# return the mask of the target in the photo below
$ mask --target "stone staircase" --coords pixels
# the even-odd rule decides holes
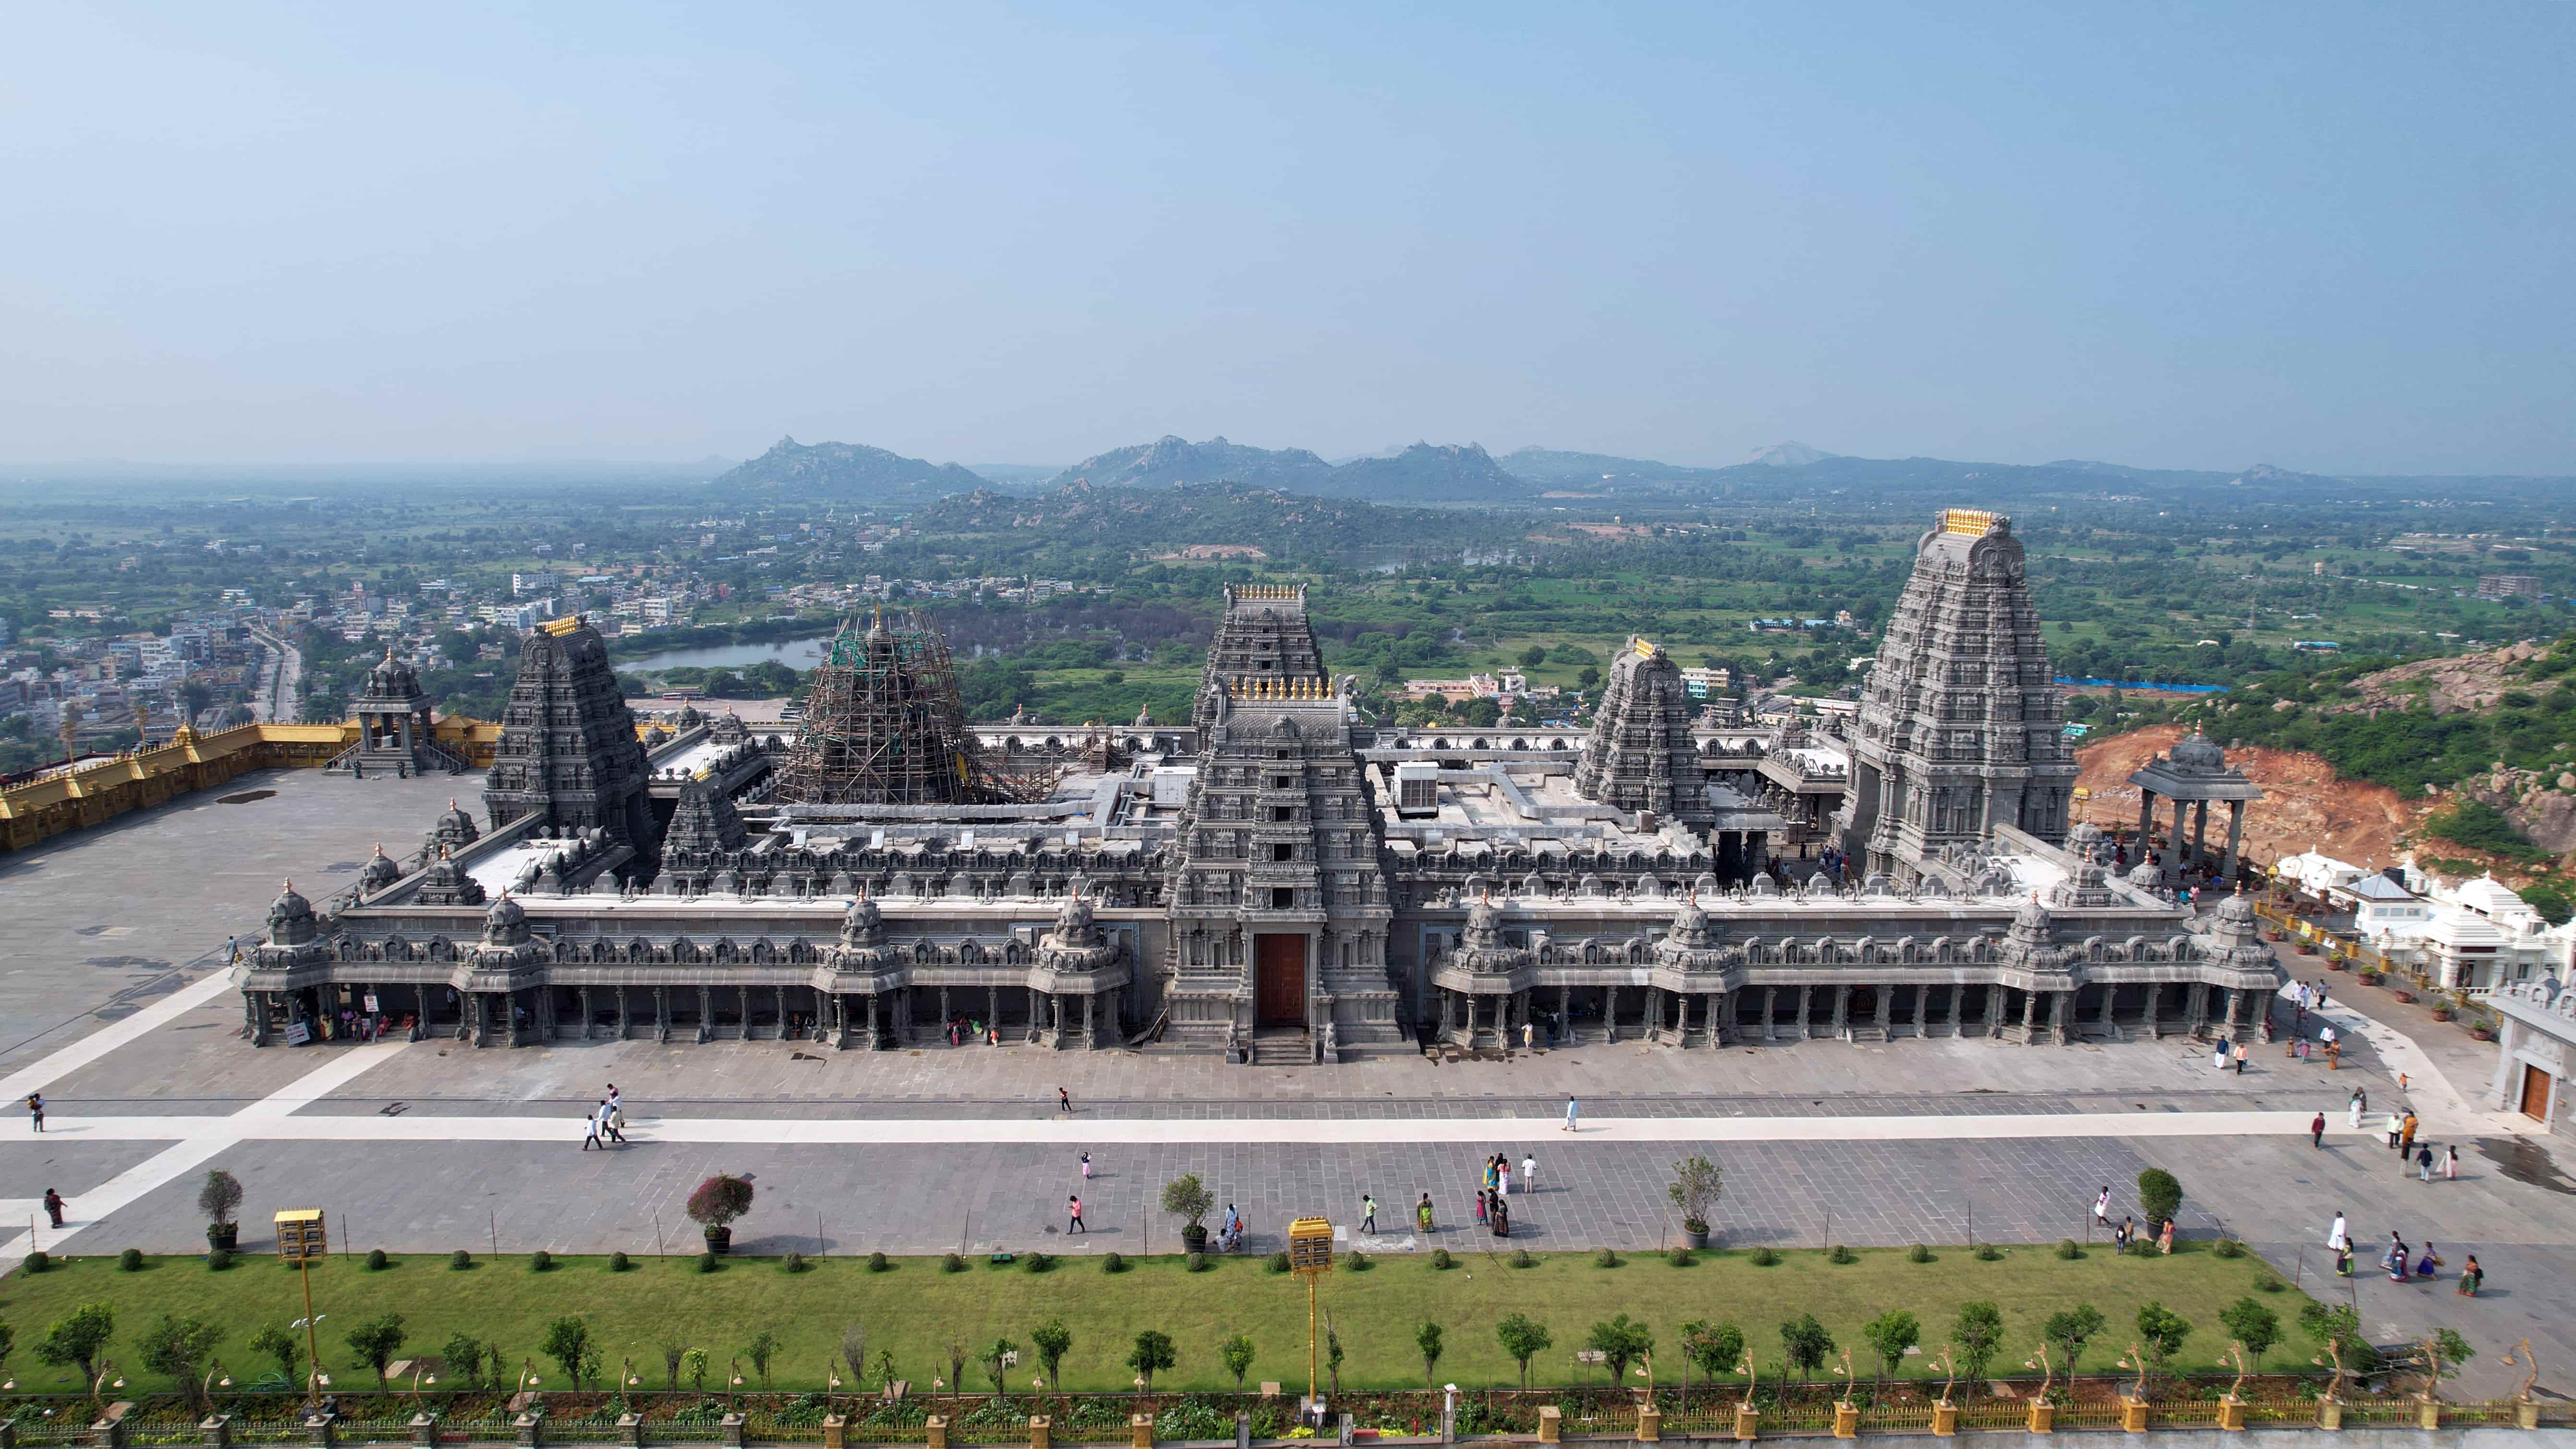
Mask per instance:
[[[1313,1061],[1313,1046],[1306,1034],[1299,1029],[1273,1029],[1257,1030],[1252,1039],[1252,1064],[1258,1066],[1291,1066],[1310,1065]]]

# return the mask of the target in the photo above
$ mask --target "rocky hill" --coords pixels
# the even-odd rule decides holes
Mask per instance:
[[[2540,646],[2523,642],[2489,651],[2459,656],[2421,660],[2358,676],[2352,681],[2353,697],[2319,705],[2320,712],[2337,713],[2402,709],[2421,698],[2436,716],[2492,709],[2510,692],[2531,689],[2530,662],[2547,652]]]
[[[808,446],[786,436],[763,455],[742,464],[714,480],[717,486],[791,488],[802,492],[847,495],[855,502],[901,504],[974,490],[987,485],[979,475],[954,464],[935,464],[872,446],[830,442]]]
[[[1049,482],[1058,488],[1081,480],[1103,488],[1170,487],[1183,484],[1224,483],[1314,493],[1335,470],[1322,457],[1303,449],[1270,450],[1232,443],[1221,435],[1196,444],[1171,434],[1152,442],[1113,449],[1065,469]]]
[[[1525,481],[1503,470],[1479,444],[1435,445],[1416,443],[1395,456],[1361,458],[1333,469],[1327,478],[1308,490],[1331,496],[1411,503],[1504,503],[1531,496],[1535,490]]]
[[[2311,753],[2259,747],[2230,748],[2228,758],[2267,793],[2264,800],[2249,808],[2246,831],[2247,856],[2262,863],[2312,849],[2357,863],[2394,864],[2401,852],[2400,840],[2409,837],[2432,807],[2432,801],[2408,801],[2387,785],[2339,778],[2330,763]],[[2158,725],[2090,742],[2078,750],[2079,786],[2091,792],[2078,814],[2103,826],[2136,825],[2140,792],[2126,780],[2153,755],[2169,751],[2188,731],[2184,725]],[[2212,838],[2224,843],[2224,815],[2212,809]]]

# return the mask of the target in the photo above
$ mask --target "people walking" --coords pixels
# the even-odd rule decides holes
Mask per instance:
[[[52,1227],[58,1229],[65,1227],[65,1201],[56,1189],[47,1187],[42,1200],[43,1206],[48,1215]]]
[[[2093,1207],[2093,1213],[2097,1226],[2108,1228],[2107,1214],[2111,1199],[2111,1189],[2105,1184],[2100,1190]]]
[[[2243,1074],[2248,1058],[2248,1046],[2240,1041],[2233,1049],[2232,1060],[2234,1073],[2239,1076]]]
[[[1506,1154],[1498,1154],[1496,1172],[1497,1198],[1508,1199],[1511,1187],[1512,1165]]]
[[[1074,1109],[1070,1099],[1068,1090],[1061,1085],[1058,1090],[1059,1100],[1059,1111],[1065,1113],[1072,1113]]]
[[[1569,1097],[1565,1109],[1563,1131],[1574,1132],[1578,1130],[1578,1104],[1574,1098]]]
[[[2329,1248],[2340,1249],[2349,1245],[2346,1215],[2339,1210],[2333,1220],[2326,1243]]]
[[[2326,1126],[2326,1118],[2321,1110],[2314,1117],[2310,1126],[2313,1147],[2321,1149],[2322,1145],[2322,1136]]]
[[[2428,1144],[2418,1147],[2416,1158],[2420,1182],[2427,1185],[2433,1180],[2434,1159]]]
[[[2401,1134],[2400,1151],[2404,1152],[2413,1146],[2419,1127],[2418,1117],[2409,1109],[2403,1118]]]
[[[1080,1176],[1086,1184],[1092,1177],[1092,1162],[1090,1154],[1086,1152],[1081,1155],[1080,1164]]]
[[[2473,1253],[2466,1260],[2455,1292],[2463,1296],[2477,1296],[2483,1280],[2483,1270]]]
[[[2401,1143],[2400,1139],[2403,1128],[2402,1118],[2397,1112],[2392,1111],[2385,1115],[2384,1138],[2387,1147],[2393,1152],[2401,1151]]]
[[[1416,1218],[1419,1230],[1427,1236],[1434,1231],[1433,1220],[1433,1208],[1430,1195],[1426,1191],[1421,1194],[1415,1210]]]
[[[1377,1233],[1376,1216],[1377,1208],[1372,1195],[1364,1193],[1361,1206],[1361,1232],[1373,1236]]]
[[[1087,1228],[1084,1221],[1082,1202],[1078,1195],[1068,1195],[1068,1234],[1087,1233]]]
[[[1535,1175],[1537,1165],[1533,1154],[1525,1154],[1521,1167],[1521,1179],[1524,1193],[1535,1193]]]
[[[2227,1044],[2222,1040],[2214,1043],[2210,1065],[2216,1070],[2225,1070],[2229,1059]]]
[[[31,1093],[27,1099],[27,1106],[31,1116],[32,1130],[37,1133],[45,1132],[45,1105],[41,1093]],[[1571,1119],[1571,1105],[1569,1105],[1569,1122]]]
[[[2362,1125],[2363,1116],[2366,1109],[2366,1098],[2362,1091],[2355,1089],[2348,1098],[2348,1114],[2350,1128],[2359,1129]]]
[[[2458,1153],[2456,1144],[2447,1145],[2442,1165],[2442,1175],[2445,1180],[2456,1180],[2458,1175]]]
[[[605,1150],[600,1138],[600,1108],[595,1108],[592,1113],[585,1115],[585,1138],[581,1149],[585,1152],[597,1148]]]
[[[1487,1200],[1487,1195],[1481,1187],[1476,1194],[1474,1211],[1476,1221],[1481,1224],[1488,1221]]]

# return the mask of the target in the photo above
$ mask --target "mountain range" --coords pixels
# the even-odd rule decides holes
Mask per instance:
[[[1478,444],[1415,444],[1334,462],[1303,448],[1265,449],[1215,437],[1200,442],[1171,436],[1110,450],[1060,470],[1001,464],[983,472],[844,442],[801,445],[790,438],[715,479],[716,485],[800,489],[840,494],[859,504],[903,507],[983,489],[1021,497],[1083,483],[1100,490],[1159,490],[1213,484],[1326,499],[1355,499],[1386,504],[1558,506],[1558,500],[1628,499],[1690,505],[1735,496],[1828,498],[1849,493],[1887,502],[1974,496],[2005,504],[2046,497],[2128,495],[2172,500],[2248,488],[2347,489],[2372,495],[2566,485],[2566,479],[2342,477],[2301,473],[2259,463],[2240,472],[2149,469],[2082,459],[2023,466],[1922,458],[1874,459],[1832,454],[1795,441],[1758,449],[1740,463],[1715,468],[1528,446],[1496,458]]]

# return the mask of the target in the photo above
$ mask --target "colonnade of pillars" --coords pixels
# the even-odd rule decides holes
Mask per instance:
[[[2170,872],[2207,869],[2209,856],[2206,839],[2211,801],[2173,798],[2169,851],[2163,863]],[[2224,801],[2228,809],[2227,842],[2217,878],[2223,882],[2235,880],[2241,850],[2246,800]],[[2157,794],[2142,788],[2138,833],[2141,849],[2147,848],[2155,823]]]
[[[1555,987],[1552,1018],[1559,1044],[1639,1039],[1680,1046],[1815,1038],[1889,1039],[1897,1035],[1995,1037],[2024,1042],[2177,1034],[2238,1038],[2252,1034],[2268,1012],[2272,993],[2200,983],[2105,983],[2078,990],[2037,991],[1992,984],[1848,983],[1757,984],[1730,991],[1686,992],[1655,986]],[[1461,1047],[1522,1046],[1526,1024],[1533,1044],[1550,1044],[1543,987],[1479,994],[1438,987],[1438,1039]],[[1575,991],[1598,996],[1600,1016],[1577,1023]],[[2132,1015],[2117,1015],[2127,990]],[[1634,999],[1633,1015],[1622,1004]]]

